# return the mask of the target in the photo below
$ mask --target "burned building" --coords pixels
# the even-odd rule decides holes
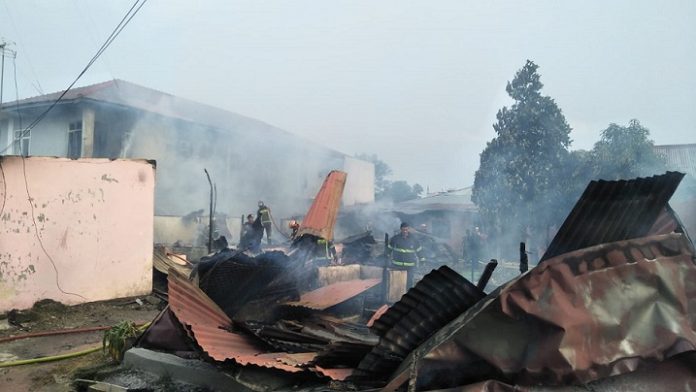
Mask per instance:
[[[27,132],[26,127],[57,100],[63,92],[48,94],[3,104],[0,113],[0,140],[11,147],[3,153],[8,155],[107,158],[144,158],[157,160],[157,171],[155,205],[155,241],[169,242],[179,236],[185,237],[186,228],[181,225],[180,218],[198,210],[207,212],[209,187],[203,169],[209,170],[217,189],[217,211],[232,217],[231,222],[237,223],[241,214],[255,212],[257,200],[262,200],[271,207],[277,217],[289,216],[305,210],[324,177],[331,169],[340,169],[349,173],[343,200],[346,205],[372,202],[374,198],[374,165],[304,139],[261,121],[121,80],[112,80],[106,82],[69,90],[41,122]],[[230,228],[232,234],[238,234],[238,229]]]

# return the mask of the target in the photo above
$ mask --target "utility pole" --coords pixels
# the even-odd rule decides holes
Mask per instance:
[[[17,52],[7,47],[9,43],[10,46],[14,42],[8,42],[3,39],[0,42],[0,58],[1,56],[0,63],[0,112],[2,109],[3,100],[4,84],[4,64],[6,55],[9,55],[10,58],[16,58]]]
[[[0,111],[2,106],[3,101],[4,79],[4,68],[5,52],[6,42],[3,41],[0,45],[0,51],[2,54],[2,58],[0,68]]]

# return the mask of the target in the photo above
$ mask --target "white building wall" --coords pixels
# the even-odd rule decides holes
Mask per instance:
[[[344,159],[344,166],[343,171],[348,173],[343,196],[343,205],[348,206],[358,204],[370,203],[374,202],[375,191],[374,188],[375,177],[374,170],[374,164],[366,161],[346,156]]]

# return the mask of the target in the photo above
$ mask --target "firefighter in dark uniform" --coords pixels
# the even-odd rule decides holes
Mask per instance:
[[[257,218],[259,219],[262,226],[265,231],[267,240],[267,244],[270,245],[271,243],[271,238],[272,222],[270,213],[270,209],[265,205],[263,201],[259,201],[258,204]]]
[[[337,259],[337,253],[333,241],[330,241],[323,238],[317,238],[315,252],[313,259],[313,264],[318,267],[327,266],[336,263]]]
[[[414,270],[420,259],[419,253],[422,249],[419,243],[409,232],[409,227],[408,223],[404,222],[400,226],[400,233],[392,238],[389,243],[388,248],[390,254],[391,266],[392,269],[404,270],[407,271],[407,289],[413,288]]]

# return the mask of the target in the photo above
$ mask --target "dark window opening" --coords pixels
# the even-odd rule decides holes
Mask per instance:
[[[81,157],[82,137],[82,122],[80,121],[69,123],[68,138],[68,152],[67,156],[70,158],[77,158]]]

